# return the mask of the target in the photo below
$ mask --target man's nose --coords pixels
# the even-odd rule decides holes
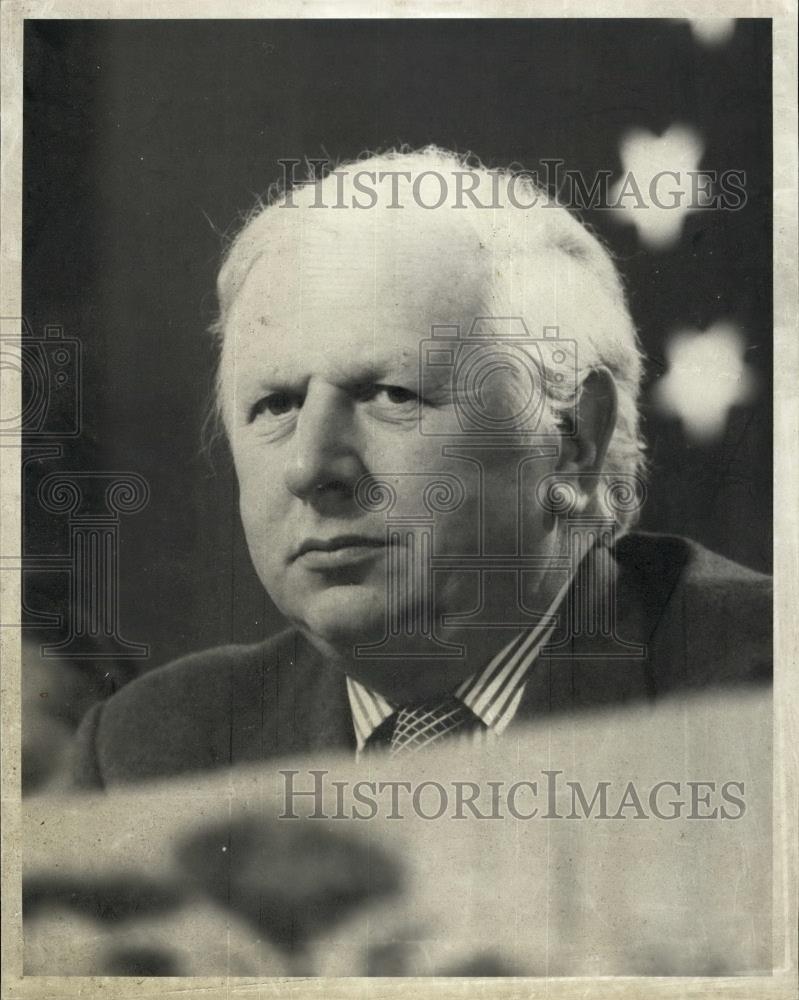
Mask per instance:
[[[351,498],[357,481],[365,471],[357,448],[354,407],[352,399],[343,390],[327,385],[314,385],[310,387],[298,415],[285,466],[285,483],[290,492],[301,499],[319,499],[333,496]]]

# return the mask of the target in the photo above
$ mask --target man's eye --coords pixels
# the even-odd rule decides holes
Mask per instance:
[[[376,384],[372,389],[370,394],[370,398],[380,401],[387,402],[394,405],[400,405],[418,401],[418,395],[411,390],[401,386]]]
[[[388,386],[383,388],[387,398],[391,403],[399,404],[414,401],[418,398],[414,392],[403,387],[397,386]]]
[[[302,401],[297,395],[285,392],[275,392],[263,397],[251,407],[249,414],[249,421],[251,422],[261,415],[266,414],[273,416],[281,416],[300,406]]]

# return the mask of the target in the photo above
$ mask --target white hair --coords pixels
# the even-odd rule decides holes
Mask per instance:
[[[341,180],[368,171],[369,175],[409,173],[420,183],[413,186],[414,200],[405,192],[401,204],[392,207],[414,208],[429,217],[432,204],[420,203],[427,177],[451,178],[453,190],[463,190],[463,175],[468,173],[475,196],[466,194],[450,213],[454,225],[466,226],[478,240],[479,252],[491,254],[492,287],[485,299],[486,316],[523,315],[518,300],[526,275],[547,270],[535,266],[541,255],[561,254],[562,267],[556,280],[558,323],[577,344],[577,392],[589,372],[603,368],[610,372],[617,390],[617,415],[598,486],[597,502],[608,511],[607,500],[622,483],[642,482],[645,471],[644,446],[639,429],[638,399],[642,372],[642,356],[619,273],[607,248],[579,219],[539,187],[530,172],[486,167],[471,154],[460,155],[432,145],[418,150],[403,148],[380,153],[363,153],[359,158],[329,167],[321,177],[313,170],[289,186],[274,186],[253,207],[227,248],[217,283],[219,314],[211,329],[218,340],[220,362],[217,377],[217,407],[221,409],[222,347],[229,313],[252,266],[268,244],[277,208],[293,208],[316,211],[321,197],[331,201]],[[561,424],[564,411],[574,403],[574,383],[560,390],[545,371],[543,380],[548,389],[546,418],[553,430]],[[593,309],[586,315],[585,306],[575,306],[570,291],[589,288]],[[618,510],[612,511],[622,531],[630,529],[638,510]],[[489,207],[474,203],[480,192],[491,192]],[[540,332],[528,321],[533,336]],[[630,488],[621,486],[620,494],[628,493]]]

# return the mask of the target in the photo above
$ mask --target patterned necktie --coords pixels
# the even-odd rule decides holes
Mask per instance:
[[[391,757],[415,752],[443,740],[460,731],[460,735],[473,730],[482,724],[476,715],[454,695],[400,708],[376,729],[369,742],[372,747],[389,745]]]

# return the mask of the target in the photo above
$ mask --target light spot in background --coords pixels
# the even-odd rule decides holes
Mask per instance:
[[[687,19],[695,39],[701,44],[711,47],[721,46],[729,41],[735,32],[736,18],[727,18],[713,17],[711,18],[699,18]]]
[[[636,226],[642,243],[656,249],[666,249],[679,239],[685,217],[689,212],[712,201],[712,194],[704,183],[695,176],[704,148],[703,140],[696,130],[684,125],[671,125],[661,137],[644,129],[636,129],[623,136],[620,149],[622,176],[610,192],[614,216],[618,221],[630,222]]]
[[[751,401],[756,391],[756,377],[744,360],[746,345],[743,335],[733,323],[718,322],[705,331],[690,330],[680,331],[671,337],[666,348],[669,371],[656,385],[653,394],[656,405],[662,413],[677,416],[682,422],[686,435],[698,443],[710,442],[723,434],[730,410],[733,406]]]

